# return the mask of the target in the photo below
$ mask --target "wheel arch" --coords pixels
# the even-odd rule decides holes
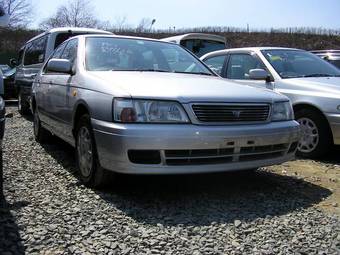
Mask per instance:
[[[317,112],[323,119],[327,125],[329,132],[333,140],[333,134],[331,129],[330,124],[327,118],[323,112],[320,108],[310,103],[307,103],[302,102],[294,104],[293,103],[293,107],[294,113],[298,111],[304,109],[308,109]]]
[[[73,116],[72,121],[72,132],[73,136],[75,136],[76,126],[78,121],[82,115],[87,114],[91,115],[90,108],[86,102],[82,100],[78,102],[74,108]]]

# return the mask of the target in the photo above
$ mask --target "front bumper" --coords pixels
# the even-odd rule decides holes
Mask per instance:
[[[339,145],[340,145],[340,114],[338,114],[328,113],[330,114],[326,114],[326,116],[329,122],[331,130],[332,130],[334,144]]]
[[[300,128],[296,121],[277,122],[259,125],[202,126],[192,125],[119,124],[92,119],[99,161],[103,168],[116,172],[138,174],[181,174],[215,172],[249,169],[283,163],[294,158],[297,143],[300,136]],[[160,154],[160,162],[146,163],[133,163],[130,152],[142,152],[146,150]]]

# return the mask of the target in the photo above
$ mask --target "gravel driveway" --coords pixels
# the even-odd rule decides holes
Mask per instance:
[[[334,190],[297,176],[281,174],[281,171],[289,171],[292,167],[290,163],[280,166],[280,170],[273,168],[265,169],[252,174],[236,173],[205,175],[145,177],[141,176],[119,176],[117,185],[101,191],[95,191],[87,188],[79,183],[75,169],[74,150],[69,146],[56,138],[51,144],[42,146],[34,141],[31,120],[20,117],[13,106],[6,110],[15,114],[6,120],[6,132],[4,144],[4,192],[8,205],[0,210],[0,254],[180,254],[340,254],[340,221],[335,212],[325,210],[318,205],[332,196]]]

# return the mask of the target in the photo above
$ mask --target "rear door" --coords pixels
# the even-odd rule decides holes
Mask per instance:
[[[25,50],[23,59],[22,64],[19,65],[16,76],[16,85],[21,89],[30,94],[31,87],[34,79],[37,74],[42,66],[45,58],[45,51],[48,35],[45,35],[29,43],[25,46]]]

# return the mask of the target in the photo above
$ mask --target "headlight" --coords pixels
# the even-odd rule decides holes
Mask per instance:
[[[171,101],[144,100],[123,99],[115,99],[113,108],[114,116],[114,121],[126,123],[188,123],[189,121],[186,113],[183,108],[179,103]]]
[[[292,106],[290,102],[279,102],[273,104],[272,115],[271,119],[273,120],[271,121],[282,121],[293,120],[294,118],[294,116]]]

